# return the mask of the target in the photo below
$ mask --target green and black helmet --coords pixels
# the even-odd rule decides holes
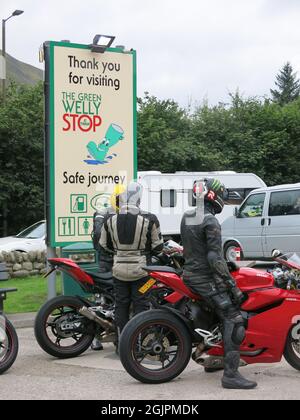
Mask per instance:
[[[205,200],[211,203],[213,206],[216,214],[221,213],[223,209],[224,205],[224,201],[228,199],[228,192],[224,185],[217,179],[211,178],[207,179],[205,179],[206,189],[207,189],[207,193],[205,196]]]

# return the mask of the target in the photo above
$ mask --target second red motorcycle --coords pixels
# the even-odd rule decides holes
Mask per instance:
[[[143,292],[155,285],[153,293],[157,294],[161,288],[163,297],[176,305],[156,305],[156,309],[135,316],[123,330],[120,343],[120,357],[123,365],[129,374],[139,381],[147,383],[160,383],[169,381],[177,377],[189,363],[193,347],[200,354],[217,357],[222,357],[224,353],[222,339],[222,325],[214,312],[201,297],[192,293],[184,284],[178,273],[173,268],[147,267],[151,280],[143,288]],[[273,255],[280,265],[270,273],[251,268],[238,268],[231,263],[232,275],[238,286],[244,293],[245,299],[241,309],[247,331],[245,339],[240,348],[242,358],[247,364],[280,362],[283,356],[293,368],[300,370],[300,259],[297,255],[283,256],[278,253]]]
[[[47,275],[56,270],[64,272],[76,282],[82,290],[82,294],[75,296],[61,295],[46,302],[40,309],[35,320],[35,335],[38,343],[43,350],[52,356],[59,358],[70,358],[78,356],[87,350],[96,336],[102,343],[109,342],[116,342],[115,326],[114,322],[115,302],[112,272],[105,273],[83,270],[74,260],[63,258],[52,258],[48,260],[51,268]],[[163,256],[155,257],[156,264],[166,264],[179,268],[182,264],[182,248],[172,240],[165,243]],[[165,290],[160,289],[157,298],[160,303],[172,304],[182,297],[177,295],[169,296],[169,290],[164,302]]]

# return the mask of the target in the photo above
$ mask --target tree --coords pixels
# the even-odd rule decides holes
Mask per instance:
[[[281,105],[286,104],[295,100],[295,99],[299,98],[300,94],[300,82],[297,78],[296,72],[293,72],[293,68],[289,62],[287,62],[280,71],[276,78],[275,84],[278,88],[278,90],[271,89],[272,98],[274,102]]]
[[[187,171],[205,170],[204,168],[209,166],[208,162],[211,157],[210,153],[201,142],[193,135],[192,128],[192,120],[187,112],[183,109],[173,100],[160,100],[146,93],[144,97],[139,99],[138,124],[138,170],[158,170],[164,172]]]
[[[282,105],[257,98],[244,98],[238,92],[230,95],[231,103],[210,107],[205,103],[192,114],[188,114],[173,101],[162,101],[148,95],[144,98],[139,100],[140,107],[138,115],[138,158],[139,170],[159,170],[163,172],[188,171],[210,171],[233,170],[237,172],[251,172],[257,174],[269,185],[298,182],[300,178],[300,146],[299,142],[300,134],[300,98],[287,104]]]
[[[180,161],[185,159],[185,150],[182,150],[180,145],[188,135],[189,129],[189,121],[184,111],[179,108],[178,104],[171,100],[158,100],[155,96],[150,96],[146,93],[144,97],[138,100],[139,109],[138,114],[138,160],[139,170],[153,170],[170,171],[179,164],[180,167]]]
[[[7,88],[6,101],[0,103],[0,189],[0,226],[3,235],[12,234],[44,217],[44,164],[43,160],[44,152],[44,141],[43,88],[43,83],[34,86],[18,85],[13,83]],[[6,224],[8,228],[8,233],[3,228]]]
[[[300,158],[300,146],[299,142],[300,134],[300,98],[297,100],[283,106],[256,98],[248,98],[244,99],[237,94],[231,96],[231,104],[227,105],[221,104],[212,108],[204,107],[199,108],[194,115],[193,130],[193,136],[198,138],[208,152],[215,157],[214,164],[203,170],[233,170],[239,172],[251,172],[257,174],[269,185],[298,182],[300,178],[299,162]]]

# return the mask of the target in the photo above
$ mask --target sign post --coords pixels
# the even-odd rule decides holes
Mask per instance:
[[[136,138],[136,56],[135,51],[124,52],[122,48],[108,48],[102,53],[90,51],[92,46],[51,41],[44,44],[45,64],[45,107],[46,115],[45,128],[46,136],[45,159],[47,238],[47,245],[53,248],[66,246],[72,243],[90,241],[93,222],[93,213],[97,210],[102,210],[110,206],[110,196],[116,184],[126,185],[137,176]]]

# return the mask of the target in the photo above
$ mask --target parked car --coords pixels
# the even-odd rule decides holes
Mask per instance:
[[[294,252],[300,253],[300,182],[299,184],[282,185],[257,189],[251,192],[242,204],[240,208],[236,208],[234,215],[223,222],[222,227],[223,243],[224,255],[227,260],[232,260],[235,256],[234,247],[241,247],[241,256],[245,259],[270,259],[272,255],[273,250],[280,249],[283,253]]]
[[[11,251],[15,250],[24,252],[35,251],[42,251],[46,250],[45,235],[46,237],[46,224],[45,220],[42,220],[25,229],[18,234],[14,236],[0,238],[0,251]]]

